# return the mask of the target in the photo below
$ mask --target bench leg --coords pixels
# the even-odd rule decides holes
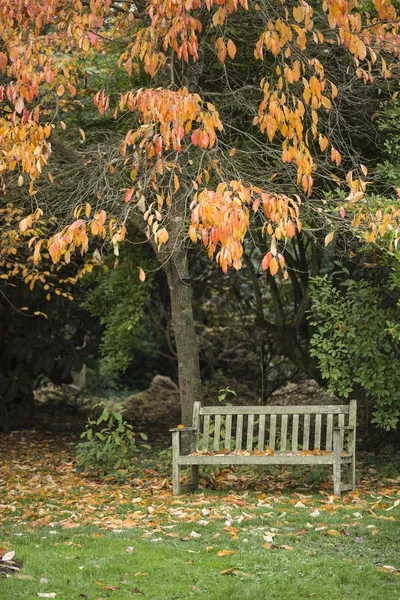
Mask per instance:
[[[356,482],[355,467],[356,467],[355,462],[355,457],[354,455],[351,463],[349,466],[349,475],[350,475],[349,479],[349,483],[350,483],[352,487],[351,490],[354,491],[355,491],[356,486]]]
[[[179,455],[180,446],[179,443],[179,431],[172,432],[172,468],[173,490],[173,495],[180,495],[180,476]]]
[[[333,428],[333,455],[334,460],[333,465],[333,479],[334,495],[340,496],[341,492],[341,471],[340,450],[341,446],[340,437],[340,432],[339,428]]]
[[[192,465],[191,468],[191,482],[193,485],[195,490],[198,486],[198,465]]]

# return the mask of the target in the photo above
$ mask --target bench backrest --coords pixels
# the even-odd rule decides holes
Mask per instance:
[[[317,449],[328,451],[333,451],[333,427],[356,426],[356,401],[352,400],[349,405],[299,406],[203,406],[197,401],[194,406],[193,424],[197,429],[194,450],[217,452],[225,449],[230,450],[265,451],[266,445],[273,451],[301,451]],[[343,433],[341,439],[341,448],[343,449]]]

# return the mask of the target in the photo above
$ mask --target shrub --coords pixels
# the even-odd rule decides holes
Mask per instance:
[[[132,426],[124,420],[121,413],[116,411],[110,411],[105,405],[99,404],[95,407],[103,406],[103,411],[97,419],[89,419],[85,430],[80,437],[85,440],[77,445],[76,453],[77,461],[77,468],[79,472],[84,470],[92,475],[120,482],[125,481],[132,473],[132,459],[140,450],[136,441],[136,435]],[[147,440],[147,436],[142,432],[138,433],[142,440]],[[141,443],[140,448],[150,448],[145,444]]]
[[[384,306],[382,300],[382,290],[368,282],[349,280],[336,289],[326,276],[312,279],[312,306],[310,321],[315,330],[311,340],[311,355],[316,358],[323,378],[327,380],[329,391],[343,398],[347,398],[361,389],[366,398],[372,400],[375,405],[373,422],[387,430],[396,427],[399,420],[400,410],[400,345],[393,335],[391,320],[397,320],[396,309]]]

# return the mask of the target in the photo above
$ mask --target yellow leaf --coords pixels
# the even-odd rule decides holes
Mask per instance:
[[[217,556],[221,557],[225,556],[237,554],[236,553],[234,550],[220,550],[217,554]]]
[[[335,530],[332,529],[325,532],[326,535],[334,536],[338,536],[339,534],[339,532]]]
[[[179,180],[176,174],[174,174],[174,193],[175,193],[179,190],[180,186]]]
[[[334,237],[334,232],[330,232],[330,233],[326,235],[324,245],[325,243],[325,247],[329,245],[332,241]]]
[[[227,50],[229,57],[233,60],[235,57],[237,50],[237,49],[233,41],[232,40],[228,40],[227,45]]]
[[[65,90],[64,86],[61,83],[57,88],[56,92],[59,97],[60,97],[64,94]]]
[[[86,139],[86,136],[84,131],[80,128],[79,127],[80,136],[81,134],[82,141],[83,143]]]
[[[269,265],[269,269],[272,276],[273,276],[278,272],[279,268],[278,262],[277,261],[275,257],[273,257],[270,262]]]
[[[294,18],[297,23],[301,23],[304,19],[304,15],[303,10],[301,6],[298,6],[293,8],[293,14]]]
[[[177,427],[179,429],[183,429],[184,427],[184,425],[182,424],[178,424]]]
[[[146,278],[146,275],[143,269],[141,268],[139,268],[139,277],[140,281],[144,282]]]

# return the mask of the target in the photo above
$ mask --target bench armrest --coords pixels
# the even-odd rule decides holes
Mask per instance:
[[[185,427],[173,428],[169,429],[170,432],[183,431],[181,432],[190,431],[196,431],[197,429],[198,428],[194,427],[190,426],[192,427]]]

